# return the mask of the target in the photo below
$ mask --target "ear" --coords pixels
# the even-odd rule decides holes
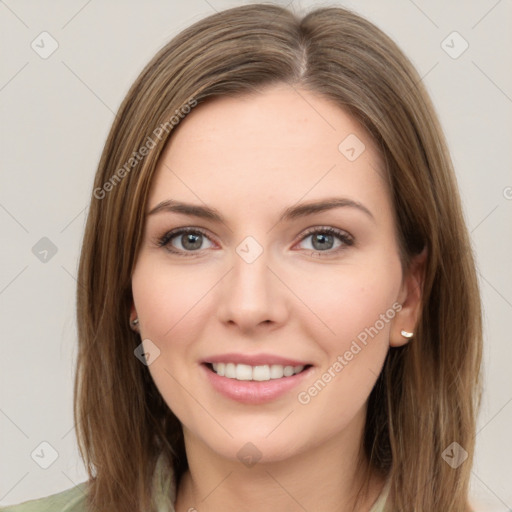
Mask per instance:
[[[130,323],[137,317],[137,314],[133,300],[132,299],[132,303],[130,309],[130,315],[129,319]]]
[[[425,246],[421,253],[413,257],[408,270],[402,281],[400,292],[397,300],[402,306],[401,310],[395,315],[391,329],[390,336],[390,346],[397,347],[405,345],[410,340],[401,335],[401,329],[414,334],[421,308],[423,288],[427,256],[427,247]]]

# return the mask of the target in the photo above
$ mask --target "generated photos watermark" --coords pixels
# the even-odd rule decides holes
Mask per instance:
[[[94,189],[93,194],[95,198],[100,200],[105,198],[107,194],[113,190],[121,181],[125,177],[143,160],[145,156],[149,154],[152,149],[156,147],[158,142],[149,135],[136,152],[133,152],[132,156],[126,161],[124,165],[117,170],[102,186]],[[160,124],[151,134],[160,142],[164,133],[168,134],[172,129],[176,127],[179,123],[197,104],[196,99],[189,99],[186,104],[181,106],[167,122]]]
[[[402,305],[398,303],[394,303],[386,312],[380,315],[378,320],[371,326],[366,328],[357,335],[356,339],[352,340],[350,347],[342,355],[338,355],[336,359],[318,379],[309,388],[298,393],[297,397],[300,404],[305,405],[309,404],[313,398],[317,396],[354,358],[368,344],[369,338],[373,339],[395,316],[402,309]]]

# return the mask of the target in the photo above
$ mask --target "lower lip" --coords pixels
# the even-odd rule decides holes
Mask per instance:
[[[278,379],[273,379],[266,381],[242,381],[221,376],[210,369],[205,364],[201,364],[202,368],[214,389],[228,398],[242,403],[251,404],[260,404],[269,402],[278,398],[294,388],[308,376],[313,367],[311,367],[295,375]]]

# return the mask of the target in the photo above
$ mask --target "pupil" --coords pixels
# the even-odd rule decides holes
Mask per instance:
[[[326,247],[326,246],[325,242],[328,241],[332,243],[333,236],[332,235],[318,234],[313,238],[313,245],[315,249],[321,249]],[[319,245],[318,246],[316,245],[319,240],[324,243]]]
[[[200,247],[201,246],[201,242],[200,237],[203,235],[189,233],[189,234],[184,235],[185,243],[183,243],[183,247],[190,249],[196,249]],[[189,244],[190,241],[191,246],[187,244]]]

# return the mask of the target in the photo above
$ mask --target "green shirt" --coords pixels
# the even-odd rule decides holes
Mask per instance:
[[[56,494],[33,500],[26,501],[22,503],[0,508],[0,512],[88,512],[86,508],[86,482],[82,482],[76,486]],[[163,461],[160,457],[157,464],[153,480],[155,501],[158,512],[175,512],[174,505],[176,493],[175,492],[175,484],[172,472],[168,468],[163,466]],[[388,479],[380,495],[369,512],[383,512],[386,499],[389,493],[390,481]]]

